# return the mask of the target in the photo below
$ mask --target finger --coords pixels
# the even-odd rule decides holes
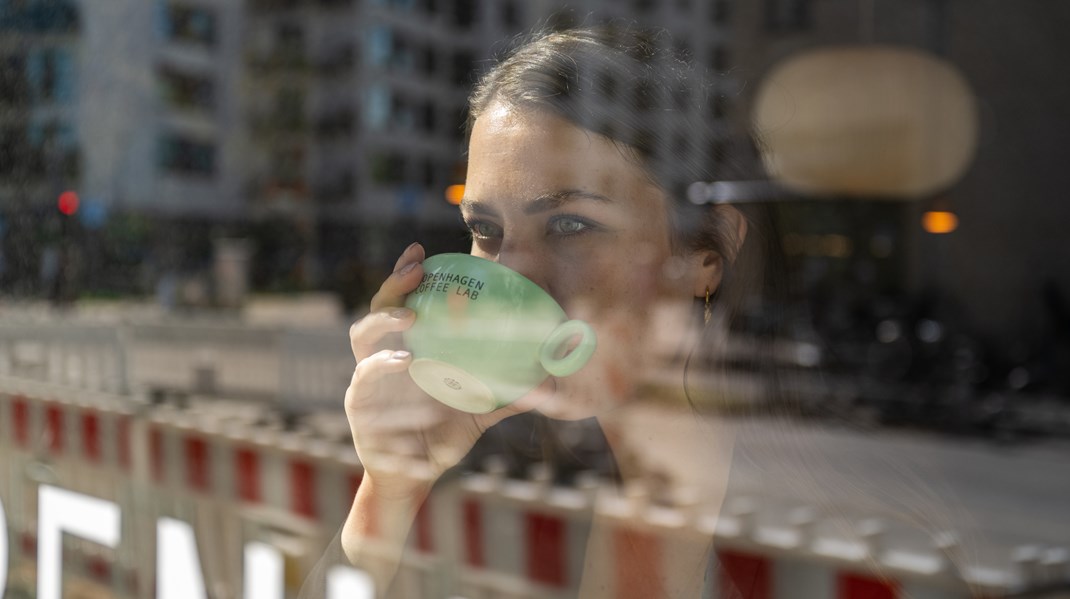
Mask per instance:
[[[376,394],[383,378],[387,375],[404,371],[408,366],[411,360],[411,354],[405,351],[383,350],[373,354],[358,362],[345,397],[345,410],[353,410]]]
[[[413,311],[407,308],[402,307],[398,308],[389,308],[373,312],[353,324],[350,329],[351,346],[355,360],[359,363],[375,352],[375,348],[385,335],[406,330],[412,325],[415,315]]]
[[[372,311],[387,307],[401,305],[404,301],[404,297],[418,286],[423,274],[421,263],[425,257],[425,249],[418,243],[412,243],[402,254],[396,264],[393,272],[385,281],[370,302]]]

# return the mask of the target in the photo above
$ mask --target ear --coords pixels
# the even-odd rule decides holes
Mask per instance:
[[[698,298],[704,298],[707,292],[714,293],[721,284],[726,266],[733,263],[745,239],[747,232],[747,220],[739,210],[729,205],[719,205],[713,208],[714,212],[707,221],[718,229],[713,236],[723,241],[724,253],[711,250],[699,250],[693,253],[689,259],[694,282],[693,287],[693,295]]]

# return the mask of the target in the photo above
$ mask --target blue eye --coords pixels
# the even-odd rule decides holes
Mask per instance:
[[[551,219],[548,223],[547,228],[549,234],[563,236],[569,236],[583,233],[596,228],[593,224],[586,220],[575,216],[562,215]]]
[[[491,223],[483,221],[469,221],[465,223],[471,235],[476,238],[483,239],[493,239],[500,238],[502,233],[500,227]]]

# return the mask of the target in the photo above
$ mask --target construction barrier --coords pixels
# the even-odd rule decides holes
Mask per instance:
[[[776,527],[759,520],[754,499],[731,497],[718,513],[705,513],[700,506],[664,506],[651,502],[641,487],[621,489],[586,477],[569,489],[552,485],[552,473],[539,466],[524,480],[509,479],[493,461],[484,470],[442,485],[418,513],[395,584],[404,597],[438,597],[447,588],[468,599],[496,597],[556,598],[577,596],[583,576],[592,571],[608,573],[602,595],[619,599],[675,595],[674,581],[686,579],[696,563],[707,572],[703,598],[954,599],[974,596],[995,597],[1033,585],[1068,581],[1067,553],[1058,547],[1024,547],[1015,549],[1016,568],[985,570],[955,564],[958,550],[954,535],[939,534],[926,552],[893,546],[879,521],[862,522],[856,539],[834,538],[820,533],[821,514],[804,506],[790,510]],[[288,431],[250,406],[219,401],[188,410],[136,401],[125,396],[6,378],[0,380],[0,497],[7,515],[12,584],[27,584],[37,551],[37,495],[43,484],[117,503],[123,514],[122,542],[110,549],[68,535],[63,542],[65,571],[83,583],[107,588],[113,597],[152,597],[155,591],[157,523],[165,518],[190,524],[209,597],[241,597],[245,549],[252,542],[278,548],[285,555],[286,586],[295,590],[344,519],[363,474],[351,445],[340,440],[326,441],[307,430]],[[426,466],[398,458],[396,468],[416,477]]]

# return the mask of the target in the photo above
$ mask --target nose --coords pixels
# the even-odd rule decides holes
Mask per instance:
[[[523,275],[545,290],[549,292],[548,281],[545,270],[545,259],[541,258],[538,250],[528,244],[503,241],[496,258],[497,262]]]

